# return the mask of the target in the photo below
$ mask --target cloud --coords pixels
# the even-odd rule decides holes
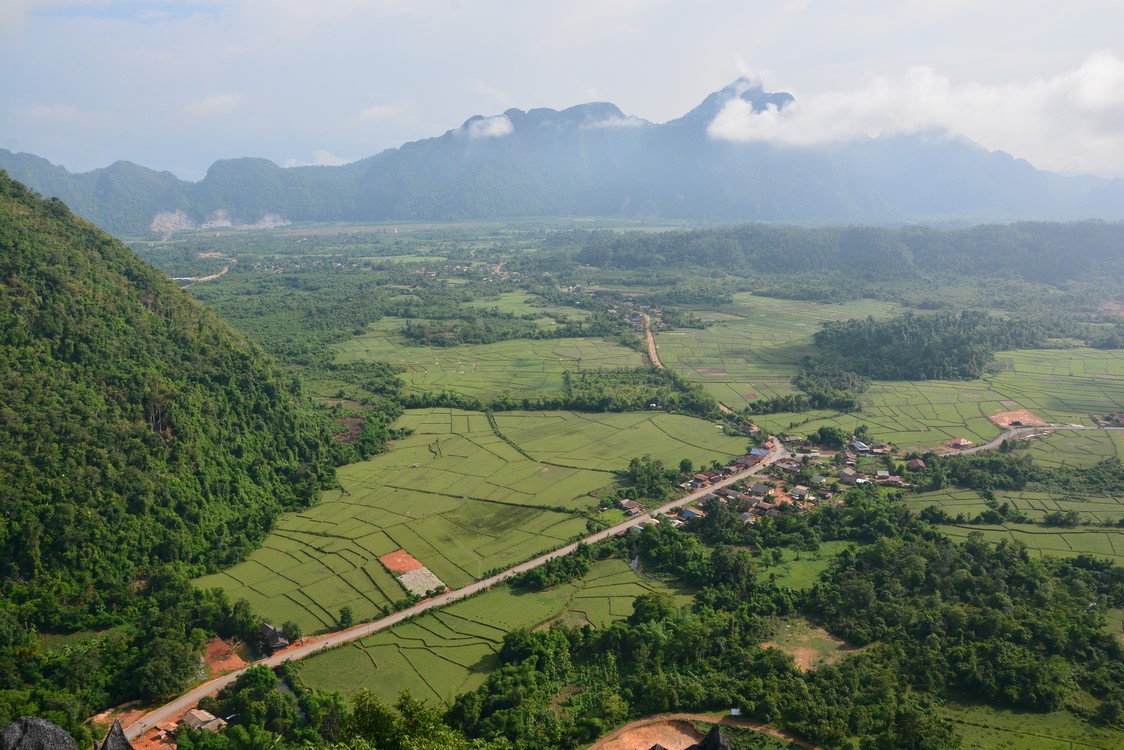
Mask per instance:
[[[289,159],[285,161],[283,167],[316,166],[339,166],[350,163],[355,160],[336,155],[325,149],[316,149],[313,153],[313,160],[309,162],[295,159]]]
[[[783,108],[754,112],[748,103],[737,99],[729,101],[707,128],[710,136],[719,140],[804,146],[862,138],[928,132],[943,132],[967,137],[991,149],[1003,150],[1025,158],[1040,168],[1108,174],[1124,172],[1124,61],[1109,51],[1092,54],[1079,66],[1048,78],[1002,84],[956,83],[928,67],[912,68],[900,77],[874,77],[858,90],[821,94],[798,100]]]
[[[506,136],[514,132],[514,125],[506,115],[494,115],[496,116],[474,118],[465,124],[460,131],[465,134],[471,139],[494,138]]]
[[[411,113],[414,105],[410,102],[395,102],[397,103],[374,105],[364,108],[359,111],[357,118],[360,122],[369,123],[377,123],[400,118]]]
[[[184,108],[184,113],[191,116],[204,118],[229,115],[241,107],[244,102],[244,97],[238,94],[227,93],[207,96],[189,103]]]
[[[604,119],[588,123],[581,125],[581,129],[587,130],[594,129],[628,128],[633,127],[641,127],[651,125],[650,121],[634,116],[626,116],[614,115]]]
[[[40,125],[91,126],[99,126],[107,123],[111,119],[107,113],[87,111],[69,104],[59,104],[47,105],[39,103],[35,103],[21,109],[19,113],[23,119]]]

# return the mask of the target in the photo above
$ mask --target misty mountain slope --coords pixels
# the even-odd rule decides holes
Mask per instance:
[[[708,96],[683,117],[659,125],[629,116],[610,103],[591,103],[563,109],[510,109],[498,116],[475,116],[441,136],[415,141],[342,167],[282,168],[264,159],[246,158],[217,161],[199,183],[182,182],[170,175],[119,162],[106,169],[74,175],[37,157],[0,150],[0,166],[37,189],[72,203],[77,211],[109,231],[135,236],[148,230],[158,212],[182,212],[191,223],[201,224],[220,211],[234,223],[250,225],[273,213],[292,221],[445,220],[564,216],[597,216],[731,222],[759,220],[814,223],[1105,218],[1124,219],[1124,180],[1061,176],[1035,169],[1029,163],[938,132],[798,147],[724,141],[711,136],[711,125],[722,109],[738,99],[755,112],[787,106],[794,101],[790,94],[765,92],[760,85],[741,79]]]
[[[187,571],[213,569],[239,559],[262,539],[280,510],[309,505],[332,472],[327,438],[297,405],[283,374],[259,349],[114,239],[77,218],[57,199],[42,199],[0,172],[0,445],[0,598],[21,602],[23,617],[44,629],[112,625],[113,609],[130,603],[140,583],[159,565],[178,562]]]

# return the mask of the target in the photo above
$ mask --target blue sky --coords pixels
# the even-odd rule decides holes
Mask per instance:
[[[509,108],[564,107],[587,101],[612,101],[628,114],[660,123],[683,114],[708,94],[744,74],[797,96],[797,107],[759,115],[732,107],[712,125],[711,137],[740,141],[764,140],[792,146],[882,134],[940,130],[961,135],[1059,172],[1124,175],[1124,3],[1097,0],[1003,0],[832,0],[671,2],[664,0],[574,0],[552,4],[509,0],[232,0],[221,1],[3,0],[0,14],[0,147],[37,154],[79,172],[124,159],[196,180],[219,158],[262,156],[281,164],[342,163],[454,128],[474,114],[493,115]]]

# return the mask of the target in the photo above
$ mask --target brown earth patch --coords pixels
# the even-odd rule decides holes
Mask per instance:
[[[407,552],[401,549],[378,558],[380,561],[391,573],[397,575],[424,568],[423,564]]]
[[[365,421],[361,418],[357,417],[340,417],[335,421],[346,428],[345,432],[336,433],[332,436],[338,441],[344,443],[352,443],[356,441],[361,433],[365,425]]]
[[[232,646],[220,638],[213,638],[206,642],[204,660],[209,677],[216,677],[247,666],[246,662],[237,654]]]
[[[1111,315],[1124,316],[1124,301],[1110,301],[1101,306],[1101,312]]]
[[[989,416],[988,419],[998,426],[1006,428],[1013,426],[1045,426],[1047,423],[1036,415],[1025,409],[997,413]]]
[[[795,664],[801,671],[806,672],[822,664],[833,664],[839,661],[854,648],[847,646],[846,642],[834,636],[821,627],[813,627],[810,632],[810,637],[817,640],[825,641],[833,645],[834,649],[825,655],[821,649],[793,644],[782,645],[774,642],[765,642],[761,644],[761,648],[776,648],[793,657]]]
[[[593,745],[589,750],[648,750],[657,743],[670,750],[681,750],[701,740],[705,736],[688,721],[673,720],[653,723],[628,729],[619,735]]]

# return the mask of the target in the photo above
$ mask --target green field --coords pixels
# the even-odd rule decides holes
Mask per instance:
[[[1043,713],[999,709],[980,704],[950,702],[941,709],[944,716],[955,724],[962,737],[962,746],[967,749],[984,750],[1007,750],[1013,748],[1032,748],[1036,750],[1117,750],[1124,746],[1124,731],[1091,725],[1065,710]]]
[[[1090,430],[1088,431],[1059,431],[1036,439],[1030,442],[1028,451],[1036,463],[1043,466],[1056,467],[1060,466],[1087,467],[1109,458],[1124,459],[1124,430]]]
[[[862,300],[838,305],[760,297],[745,293],[735,294],[733,303],[714,310],[697,310],[693,313],[705,321],[712,321],[706,329],[681,329],[658,333],[655,339],[662,364],[685,377],[701,383],[722,402],[733,409],[740,409],[754,399],[796,393],[790,379],[798,373],[802,358],[813,352],[812,336],[823,321],[872,316],[888,316],[900,311],[896,305],[872,300]]]
[[[663,413],[586,415],[566,413],[513,413],[497,415],[498,436],[485,414],[446,409],[409,411],[397,424],[415,432],[395,443],[389,452],[337,471],[343,489],[324,493],[318,506],[281,517],[261,548],[239,565],[196,581],[200,587],[222,586],[232,598],[245,597],[265,619],[277,622],[293,620],[308,632],[332,628],[341,607],[350,606],[357,620],[375,618],[407,594],[376,559],[399,548],[407,550],[451,588],[458,588],[496,569],[508,567],[587,533],[587,513],[602,503],[593,493],[614,485],[631,458],[650,452],[676,462],[684,456],[699,464],[739,453],[744,447],[740,440],[727,438],[708,421]],[[545,420],[559,430],[544,438],[538,437]],[[609,522],[624,519],[618,510],[597,516]]]
[[[746,446],[745,438],[729,437],[714,424],[702,419],[658,412],[607,413],[543,412],[496,413],[495,420],[502,433],[538,460],[556,465],[598,470],[621,470],[632,457],[646,454],[673,467],[685,456],[699,466],[714,459],[725,460],[744,453]]]
[[[407,392],[450,391],[490,401],[505,395],[520,398],[560,392],[563,387],[562,373],[566,372],[602,368],[642,366],[641,354],[622,345],[595,338],[574,338],[506,341],[492,344],[477,344],[443,348],[411,345],[398,331],[406,324],[404,319],[386,318],[370,327],[367,333],[335,346],[339,363],[358,361],[385,361],[405,368],[402,378]]]
[[[584,578],[540,592],[530,593],[503,586],[304,661],[301,670],[302,680],[311,687],[351,692],[365,687],[392,703],[400,691],[408,688],[415,697],[449,704],[457,694],[477,688],[496,665],[496,656],[505,634],[513,629],[545,627],[558,620],[576,626],[588,624],[598,627],[631,614],[634,597],[656,590],[670,591],[681,605],[689,602],[689,596],[638,576],[621,560],[613,559],[597,562]]]
[[[986,418],[993,413],[1026,408],[1049,423],[1093,425],[1091,416],[1124,408],[1124,359],[1114,352],[1093,349],[1006,351],[998,359],[1007,369],[974,381],[874,382],[864,396],[862,413],[813,412],[759,416],[754,421],[771,432],[792,429],[807,432],[826,424],[836,425],[849,432],[860,424],[868,425],[872,434],[903,449],[931,449],[950,439],[963,437],[978,444],[988,442],[1003,431]],[[1119,446],[1120,436],[1108,437]]]
[[[856,543],[847,541],[831,541],[822,543],[816,552],[801,551],[791,548],[783,548],[783,557],[778,565],[759,569],[759,575],[771,577],[778,586],[796,589],[807,589],[819,580],[819,575],[827,569],[832,559],[840,552]]]

